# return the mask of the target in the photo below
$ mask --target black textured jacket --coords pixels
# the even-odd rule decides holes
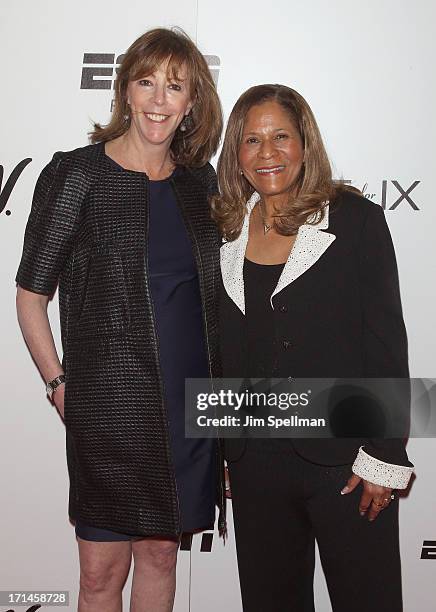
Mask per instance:
[[[42,172],[36,186],[32,208],[26,229],[23,254],[16,280],[23,289],[51,296],[59,281],[59,294],[64,367],[66,372],[65,415],[70,492],[69,516],[90,525],[132,535],[178,535],[180,530],[177,494],[170,456],[167,419],[163,399],[156,332],[147,273],[148,207],[148,178],[144,173],[124,170],[106,155],[102,144],[84,147],[68,153],[57,153]],[[216,190],[215,172],[209,164],[200,169],[184,169],[171,180],[193,248],[198,270],[210,372],[213,377],[219,375],[216,299],[219,276],[219,250],[217,233],[209,213],[208,194]],[[222,484],[220,480],[218,499],[221,510],[223,506]],[[220,529],[224,526],[221,512]]]

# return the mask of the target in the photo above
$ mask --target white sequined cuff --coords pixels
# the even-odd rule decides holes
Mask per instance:
[[[414,468],[400,465],[386,463],[367,454],[361,446],[352,467],[352,472],[358,476],[374,484],[394,489],[406,489]]]

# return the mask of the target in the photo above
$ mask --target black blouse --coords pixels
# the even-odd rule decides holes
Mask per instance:
[[[270,302],[270,298],[281,274],[284,264],[269,265],[259,264],[245,258],[244,267],[244,285],[246,310],[245,329],[240,329],[241,337],[240,341],[244,344],[245,359],[241,363],[241,376],[252,378],[269,378],[275,376],[277,355],[277,344],[278,340],[273,309]]]

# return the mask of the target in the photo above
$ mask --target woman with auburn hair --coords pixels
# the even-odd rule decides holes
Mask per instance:
[[[216,441],[184,438],[184,378],[218,376],[216,295],[219,263],[218,234],[210,216],[208,197],[216,191],[216,175],[208,161],[218,147],[222,124],[221,106],[207,64],[193,42],[182,32],[160,28],[149,31],[135,41],[124,56],[116,82],[114,114],[106,128],[97,124],[91,138],[93,144],[67,153],[56,153],[39,177],[25,236],[23,254],[16,280],[18,315],[24,337],[47,385],[47,391],[65,422],[70,486],[69,513],[76,526],[81,571],[79,611],[115,612],[122,609],[122,589],[134,557],[131,611],[167,612],[173,609],[176,558],[180,534],[210,528],[214,523],[216,503],[224,510],[220,452]],[[63,361],[58,358],[47,315],[47,305],[59,282]],[[220,531],[225,529],[224,516],[220,514]]]
[[[295,91],[283,85],[259,85],[243,93],[231,113],[218,168],[221,195],[213,198],[214,215],[225,241],[221,248],[222,289],[220,315],[220,331],[223,377],[250,379],[293,378],[408,378],[407,339],[402,315],[395,255],[382,209],[353,190],[335,184],[316,121],[306,101]],[[407,486],[413,467],[408,460],[403,440],[362,437],[336,439],[227,439],[224,444],[230,480],[243,607],[247,612],[314,612],[313,582],[315,539],[318,545],[334,612],[402,611],[398,523],[398,496],[392,492]]]

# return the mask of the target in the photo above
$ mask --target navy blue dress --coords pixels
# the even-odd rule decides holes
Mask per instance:
[[[216,480],[214,439],[185,439],[184,412],[185,378],[209,378],[205,337],[197,269],[190,241],[169,179],[149,182],[149,223],[148,276],[153,301],[165,402],[168,417],[171,453],[176,482],[182,531],[189,532],[212,527],[215,517],[215,502]],[[132,540],[131,536],[76,523],[76,534],[83,539],[95,541],[115,541]]]
[[[183,532],[210,527],[214,523],[215,507],[215,441],[211,439],[185,439],[184,426],[184,410],[185,378],[209,378],[208,363],[197,269],[191,246],[179,208],[169,180],[150,181],[150,218],[148,269],[159,343],[160,364],[164,383],[164,394],[168,416],[173,464],[175,472],[182,528]]]

